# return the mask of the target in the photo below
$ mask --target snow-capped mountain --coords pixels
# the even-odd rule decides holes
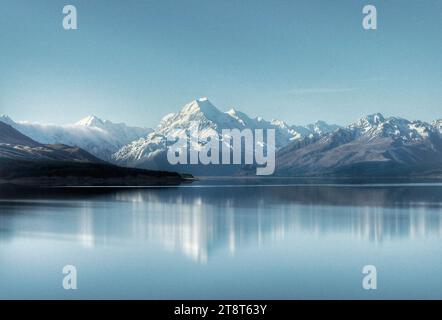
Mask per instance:
[[[422,141],[439,130],[433,125],[420,121],[411,121],[396,117],[384,118],[382,114],[378,113],[376,114],[367,116],[354,123],[349,126],[349,129],[355,131],[357,135],[361,137],[364,136],[372,139],[376,137],[390,137],[394,139],[400,139],[405,143],[415,141]]]
[[[254,130],[257,129],[275,129],[275,138],[276,148],[279,149],[285,146],[292,141],[306,137],[314,137],[326,132],[334,131],[339,127],[335,125],[329,125],[324,122],[320,122],[305,127],[299,126],[291,126],[282,121],[278,120],[267,121],[261,118],[251,118],[244,113],[234,109],[233,108],[226,112],[219,111],[207,98],[200,98],[185,105],[178,113],[166,115],[161,121],[159,125],[154,132],[145,137],[126,145],[113,155],[113,161],[122,165],[153,169],[171,170],[175,168],[169,166],[166,159],[167,147],[166,143],[167,137],[173,134],[178,135],[184,134],[196,126],[200,136],[208,136],[216,132],[220,137],[223,129],[237,129],[242,130],[246,128]],[[201,168],[186,168],[187,172],[198,173],[192,170]]]
[[[306,139],[301,142],[291,143],[277,153],[276,170],[279,175],[308,175],[345,173],[363,175],[406,173],[442,168],[442,136],[440,132],[440,122],[435,122],[431,124],[421,121],[410,121],[402,118],[392,117],[385,118],[382,114],[378,113],[361,118],[346,128],[341,128],[333,132],[321,135],[318,139]]]
[[[51,160],[77,162],[86,162],[101,163],[102,161],[80,148],[61,144],[49,145],[39,143],[24,135],[10,125],[0,121],[0,160],[25,160],[29,161],[36,160]]]
[[[333,132],[340,127],[336,125],[326,123],[325,121],[319,120],[312,124],[307,125],[306,128],[310,130],[315,135],[319,136],[330,132]],[[310,136],[312,136],[311,133]]]
[[[95,116],[89,116],[72,125],[66,125],[42,124],[25,121],[20,121],[16,122],[4,115],[0,117],[0,121],[10,125],[14,128],[30,138],[43,144],[62,144],[79,147],[104,160],[111,160],[111,155],[122,147],[128,143],[146,135],[152,131],[151,129],[135,127],[130,127],[122,123],[116,123],[106,120],[102,120]]]
[[[438,130],[439,134],[441,134],[442,136],[442,119],[438,119],[440,120],[437,120],[432,123],[433,127],[434,127]]]
[[[155,130],[127,126],[121,123],[115,123],[92,116],[87,117],[72,125],[65,126],[24,122],[15,122],[7,116],[0,117],[0,121],[10,125],[25,135],[41,144],[61,144],[79,147],[102,159],[124,166],[156,170],[172,171],[197,175],[227,175],[248,174],[255,171],[255,165],[205,165],[201,164],[181,165],[171,165],[167,158],[167,152],[171,142],[167,140],[172,136],[187,137],[190,132],[197,129],[199,137],[212,137],[216,134],[217,142],[232,147],[222,134],[223,129],[252,129],[274,129],[276,148],[276,175],[374,175],[404,175],[432,170],[442,171],[442,118],[431,123],[416,120],[412,121],[397,117],[385,117],[379,113],[366,116],[345,127],[328,124],[322,120],[305,126],[290,125],[280,120],[268,121],[260,117],[252,118],[246,114],[233,108],[225,112],[220,111],[206,98],[201,98],[185,105],[179,112],[165,115]],[[196,150],[204,149],[204,142],[191,142],[190,147]]]

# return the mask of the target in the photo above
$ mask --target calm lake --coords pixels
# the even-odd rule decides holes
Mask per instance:
[[[287,184],[265,185],[215,184],[208,182],[176,187],[135,189],[89,188],[47,190],[38,192],[15,190],[5,186],[0,192],[0,298],[55,298],[82,299],[86,298],[151,299],[384,299],[398,298],[413,299],[442,299],[442,184],[315,185]],[[62,286],[63,275],[62,270],[65,265],[75,265],[78,271],[78,290],[64,290]],[[366,291],[362,287],[362,268],[366,265],[376,265],[378,289]]]

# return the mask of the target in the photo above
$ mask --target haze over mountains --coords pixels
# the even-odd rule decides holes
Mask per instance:
[[[368,115],[345,127],[338,126],[321,121],[304,126],[290,125],[280,120],[267,121],[259,117],[251,118],[244,113],[234,109],[224,112],[220,111],[206,98],[201,98],[185,105],[179,112],[165,116],[155,130],[127,126],[94,117],[88,117],[70,126],[43,125],[26,122],[15,122],[3,115],[0,119],[38,142],[62,143],[80,147],[100,158],[122,166],[159,170],[170,170],[200,175],[247,175],[252,173],[250,166],[201,165],[170,165],[167,160],[167,138],[172,132],[185,134],[196,126],[201,137],[216,131],[221,136],[222,129],[274,129],[277,152],[276,157],[276,175],[290,176],[341,175],[399,175],[423,172],[442,172],[442,120],[437,120],[430,124],[422,121],[411,121],[396,117],[385,117],[381,114]]]
[[[95,116],[89,116],[71,125],[61,125],[33,123],[28,121],[14,121],[6,115],[0,116],[0,121],[10,125],[25,135],[43,144],[64,144],[79,147],[89,152],[99,158],[106,161],[110,160],[112,154],[128,143],[146,135],[153,130],[147,128],[129,127],[122,123],[116,123],[106,120],[102,120]]]
[[[45,160],[68,161],[89,162],[104,163],[104,162],[85,151],[77,147],[60,144],[48,145],[39,143],[24,135],[6,123],[0,121],[0,158],[3,159],[26,160]]]
[[[386,118],[380,113],[364,117],[345,128],[340,128],[332,132],[322,135],[316,139],[307,139],[288,145],[278,152],[276,167],[279,175],[322,175],[326,174],[339,175],[404,175],[424,173],[428,173],[435,170],[439,175],[442,171],[442,132],[440,124],[441,120],[436,121],[431,124],[420,121],[412,121],[395,117]]]
[[[126,168],[113,165],[101,160],[82,149],[76,146],[70,146],[62,144],[42,144],[24,135],[6,123],[0,121],[0,185],[7,183],[36,186],[64,186],[109,185],[113,186],[130,185],[178,185],[184,180],[181,175],[171,172],[151,171],[133,168]]]

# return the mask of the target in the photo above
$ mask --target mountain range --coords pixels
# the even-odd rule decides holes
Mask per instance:
[[[33,123],[28,121],[14,121],[9,117],[5,115],[0,116],[0,121],[6,123],[30,138],[43,144],[62,144],[79,147],[87,151],[93,155],[103,160],[109,161],[112,155],[122,147],[130,142],[146,135],[153,130],[147,128],[131,127],[121,123],[114,123],[108,120],[103,120],[95,116],[89,116],[71,125],[61,125]]]
[[[67,160],[71,161],[104,163],[104,162],[80,148],[61,144],[48,145],[37,142],[21,133],[8,124],[0,121],[0,158],[3,159],[26,160],[51,160],[62,161]]]
[[[337,129],[338,125],[330,125],[322,121],[305,126],[290,125],[280,120],[267,121],[260,117],[252,118],[245,114],[232,108],[226,112],[219,111],[207,98],[200,98],[185,105],[178,113],[166,115],[155,130],[146,137],[136,140],[122,148],[112,156],[113,162],[126,166],[153,169],[159,169],[176,170],[198,175],[222,175],[241,174],[244,166],[232,165],[210,165],[206,166],[200,165],[170,165],[167,160],[167,137],[173,134],[184,134],[196,126],[200,136],[210,136],[214,131],[221,137],[223,129],[274,129],[276,148],[280,149],[294,141],[305,138],[314,138]]]
[[[15,122],[3,115],[0,120],[9,124],[24,134],[41,143],[61,143],[80,147],[103,160],[122,166],[156,170],[170,170],[198,175],[252,175],[254,166],[198,165],[170,165],[167,159],[167,137],[172,133],[184,134],[196,126],[201,136],[216,132],[221,136],[222,129],[275,129],[276,167],[275,175],[281,176],[366,175],[378,175],[389,176],[441,172],[442,166],[442,119],[429,123],[422,121],[412,121],[397,117],[385,117],[379,113],[366,116],[345,127],[320,121],[304,126],[288,124],[280,120],[268,121],[260,117],[252,118],[240,111],[233,109],[223,112],[218,109],[206,98],[200,98],[185,105],[179,112],[166,115],[154,130],[117,124],[91,116],[69,126],[44,125],[27,122]]]
[[[442,140],[441,119],[430,124],[422,121],[411,121],[396,117],[385,118],[382,114],[378,113],[361,118],[356,122],[344,128],[340,128],[316,138],[307,138],[288,145],[279,151],[276,158],[276,165],[279,175],[297,176],[302,175],[346,175],[350,176],[361,175],[365,176],[380,175],[393,175],[391,176],[430,173],[440,173],[442,168]]]
[[[173,185],[179,184],[184,180],[182,176],[174,172],[151,171],[133,168],[125,168],[110,164],[94,156],[88,152],[76,146],[70,146],[62,144],[43,144],[28,137],[4,122],[0,121],[0,185],[8,183],[37,186],[58,186],[113,185],[156,185],[160,184]]]

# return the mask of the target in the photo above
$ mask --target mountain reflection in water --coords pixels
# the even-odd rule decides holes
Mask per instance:
[[[351,186],[319,186],[315,185],[293,186],[200,186],[136,189],[82,189],[31,191],[0,190],[0,243],[19,237],[40,238],[77,242],[86,247],[113,245],[127,245],[142,246],[144,242],[159,243],[168,250],[181,252],[195,261],[206,264],[219,250],[228,250],[233,256],[238,247],[257,247],[277,241],[283,241],[288,234],[305,233],[319,237],[329,234],[345,234],[349,241],[360,239],[376,244],[409,238],[442,237],[442,186],[437,185]]]

